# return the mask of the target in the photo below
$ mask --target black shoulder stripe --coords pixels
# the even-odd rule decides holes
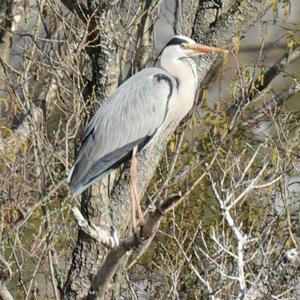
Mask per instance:
[[[169,109],[169,105],[170,99],[173,93],[173,86],[172,81],[167,75],[160,73],[153,76],[155,77],[159,83],[162,80],[166,81],[168,83],[169,87],[169,93],[167,99],[166,107],[164,117],[162,122],[164,121],[167,115],[167,113]]]
[[[154,74],[154,78],[159,82],[162,80],[166,81],[168,83],[169,87],[168,102],[171,96],[172,96],[173,90],[173,85],[171,80],[167,75],[160,73],[155,75]]]

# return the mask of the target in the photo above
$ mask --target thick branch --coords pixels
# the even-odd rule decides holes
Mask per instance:
[[[88,9],[82,4],[77,0],[78,1],[68,0],[61,0],[61,1],[69,10],[75,14],[85,23],[87,22],[88,17],[90,14]]]
[[[93,224],[89,225],[87,221],[84,218],[77,207],[76,206],[73,210],[74,217],[75,217],[79,227],[87,234],[92,238],[98,242],[98,243],[103,245],[111,249],[115,248],[118,246],[119,242],[116,233],[114,236],[110,236],[106,231],[101,229],[100,227]]]
[[[14,299],[6,287],[7,286],[1,286],[0,289],[0,299],[5,300],[14,300]]]
[[[248,31],[250,27],[254,25],[260,17],[262,17],[271,6],[273,1],[271,0],[262,1],[242,0],[244,1],[237,0],[228,11],[228,12],[219,17],[217,21],[212,24],[208,33],[203,36],[200,30],[193,32],[193,38],[198,41],[208,44],[216,45],[223,47],[227,44],[231,44],[233,38],[240,37],[244,35]],[[202,57],[201,57],[198,71],[199,81],[201,83],[214,62],[216,56],[207,55]]]
[[[256,99],[259,103],[264,102],[262,103],[267,103],[267,111],[278,111],[278,108],[282,107],[287,100],[291,97],[300,92],[300,83],[296,83],[284,89],[283,89],[278,93],[274,94],[272,91],[271,93],[269,88],[261,95]],[[243,121],[241,125],[242,127],[246,127],[253,126],[254,129],[260,121],[264,122],[266,115],[266,106],[264,105],[254,111],[252,110],[250,114],[243,114],[243,117],[240,119]],[[237,120],[237,113],[232,121],[232,124]],[[237,126],[235,130],[239,130],[241,128]],[[233,124],[229,127],[233,129]],[[254,132],[255,134],[255,129]]]
[[[83,42],[92,62],[92,88],[85,92],[84,100],[97,100],[100,106],[115,88],[118,76],[118,68],[116,67],[117,55],[115,45],[115,31],[111,28],[114,22],[109,1],[100,1],[90,0],[88,3],[89,10],[94,14],[89,18],[86,35]],[[72,261],[67,279],[64,286],[64,299],[82,299],[86,296],[90,287],[91,274],[97,271],[106,255],[107,251],[103,246],[99,244],[84,232],[80,230],[78,236],[77,244],[73,252]],[[82,195],[81,202],[81,210],[88,221],[109,230],[111,223],[111,219],[117,219],[117,216],[122,215],[115,206],[116,214],[110,208],[111,203],[107,194],[108,188],[96,183],[91,191],[87,191]],[[126,227],[127,223],[123,222],[123,226]],[[120,227],[116,227],[119,233]]]
[[[298,83],[294,85],[287,88],[280,92],[281,93],[272,98],[275,102],[277,107],[280,106],[281,106],[285,103],[284,102],[297,93],[299,93],[300,91],[300,84]]]
[[[9,281],[11,279],[12,273],[12,272],[9,265],[4,258],[0,256],[0,299],[5,300],[13,300],[13,298],[12,296],[6,287],[6,285]]]
[[[12,43],[13,34],[16,30],[22,18],[24,11],[24,0],[19,0],[15,1],[4,1],[3,7],[0,8],[6,8],[5,15],[2,11],[3,16],[0,20],[0,98],[4,99],[7,98],[7,78],[5,70],[5,65],[9,60]],[[0,104],[0,117],[6,117],[10,111],[12,106],[12,102],[8,102],[5,106],[2,101]]]
[[[256,88],[257,92],[259,92],[266,88],[274,78],[287,68],[288,66],[300,57],[300,48],[298,48],[293,51],[285,54],[267,70],[263,77],[263,82],[260,80],[256,80],[254,84],[255,88]],[[253,97],[253,95],[251,99],[250,97],[250,101]]]

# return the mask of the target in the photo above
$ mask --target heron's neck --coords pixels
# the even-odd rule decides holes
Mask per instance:
[[[181,58],[166,57],[162,56],[160,60],[160,66],[174,77],[178,83],[178,88],[192,88],[195,94],[197,83],[197,74],[196,65],[192,58],[187,57]]]
[[[177,58],[175,59],[171,57],[165,57],[163,56],[160,61],[161,68],[162,68],[172,75],[177,81],[177,91],[178,99],[182,99],[180,104],[181,108],[185,114],[190,110],[193,105],[195,97],[197,85],[197,74],[196,65],[193,59],[187,57],[179,59]]]

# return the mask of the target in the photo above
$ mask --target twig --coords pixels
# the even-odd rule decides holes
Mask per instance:
[[[50,272],[52,287],[54,292],[55,298],[55,300],[59,300],[61,299],[59,293],[57,286],[57,281],[55,277],[54,268],[53,264],[52,257],[51,249],[48,249],[48,254],[49,264]]]
[[[33,205],[30,208],[20,221],[15,224],[12,229],[11,229],[4,234],[2,239],[0,242],[0,247],[2,247],[5,241],[10,237],[12,233],[20,229],[28,220],[35,210],[42,206],[42,205],[46,204],[50,197],[65,183],[66,183],[66,178],[65,178],[60,181],[49,191],[47,195],[42,198],[42,199],[38,201]]]
[[[244,235],[239,226],[237,226],[235,222],[230,213],[230,207],[225,204],[228,203],[228,199],[224,200],[218,191],[216,183],[213,178],[210,172],[208,170],[208,175],[211,182],[213,191],[218,201],[223,215],[226,221],[233,232],[237,240],[237,257],[236,262],[237,260],[238,273],[237,280],[239,283],[240,289],[240,293],[239,298],[243,300],[245,293],[246,289],[246,285],[244,269],[244,247],[247,241],[246,235]]]

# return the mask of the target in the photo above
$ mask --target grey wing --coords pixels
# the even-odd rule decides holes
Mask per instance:
[[[175,81],[171,76],[159,69],[155,68],[150,68],[136,74],[119,87],[112,97],[105,102],[98,110],[87,127],[84,135],[81,144],[75,164],[69,177],[72,191],[76,194],[80,194],[84,190],[93,183],[99,180],[113,169],[117,167],[123,162],[130,157],[132,149],[136,146],[147,143],[163,122],[166,116],[168,107],[168,103],[174,91]]]

